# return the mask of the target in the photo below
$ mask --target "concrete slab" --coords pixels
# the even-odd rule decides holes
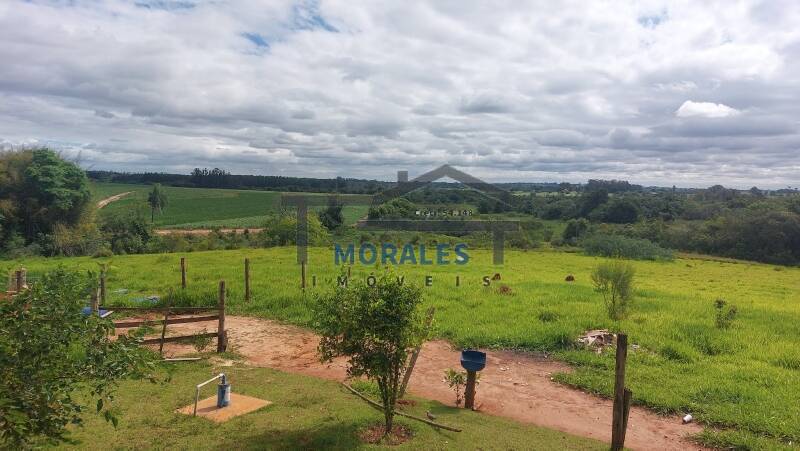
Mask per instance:
[[[273,402],[261,399],[234,393],[231,393],[231,397],[229,406],[222,408],[216,408],[217,397],[213,396],[199,401],[197,407],[197,416],[206,418],[217,423],[221,423],[229,420],[235,417],[249,413],[271,404]],[[176,410],[177,413],[189,415],[193,415],[194,403]]]

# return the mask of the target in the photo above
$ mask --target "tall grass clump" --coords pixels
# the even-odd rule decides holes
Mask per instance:
[[[594,235],[585,239],[582,243],[585,254],[593,256],[600,256],[612,258],[623,258],[641,260],[663,260],[670,261],[674,258],[672,250],[666,249],[646,239],[641,239],[615,235]]]
[[[635,272],[633,267],[629,264],[619,261],[600,263],[593,272],[591,278],[596,291],[602,294],[604,302],[609,318],[614,320],[618,320],[623,318],[629,309],[630,303],[633,297],[634,285],[633,281]]]

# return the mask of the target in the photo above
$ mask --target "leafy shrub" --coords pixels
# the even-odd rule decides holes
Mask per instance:
[[[671,260],[674,258],[671,250],[665,249],[650,241],[645,239],[630,238],[618,235],[593,235],[583,241],[583,248],[585,253],[589,255],[616,258],[625,258],[643,260]]]
[[[737,307],[733,305],[728,306],[726,301],[722,299],[717,299],[714,304],[716,313],[715,314],[715,326],[719,329],[728,329],[732,324],[737,314]]]
[[[466,372],[462,371],[458,371],[450,368],[444,371],[445,376],[444,380],[451,389],[453,389],[456,395],[456,405],[460,406],[463,401],[464,394],[463,389],[466,384]]]
[[[297,217],[293,214],[271,215],[264,225],[264,229],[259,235],[259,239],[263,246],[275,246],[294,245],[297,241]],[[327,230],[322,225],[317,215],[309,214],[307,217],[307,237],[309,245],[317,245],[326,244],[330,239],[330,235]]]
[[[591,277],[596,291],[602,294],[604,302],[609,318],[614,320],[618,320],[625,316],[633,296],[634,286],[633,281],[635,272],[633,267],[629,264],[619,261],[600,263],[593,272]]]
[[[101,230],[110,244],[112,251],[116,254],[135,254],[145,252],[148,243],[153,236],[152,227],[141,212],[137,211],[121,214],[117,214],[105,217],[101,226]]]
[[[197,351],[198,352],[203,352],[211,343],[212,339],[213,338],[207,335],[208,331],[205,327],[200,331],[192,336],[192,344]]]
[[[382,204],[370,208],[368,212],[368,219],[400,219],[413,217],[416,210],[416,206],[405,198],[396,198]]]
[[[110,248],[107,246],[102,246],[93,253],[92,256],[94,258],[104,258],[111,257],[114,255]]]
[[[53,230],[51,234],[47,236],[46,245],[49,255],[76,256],[93,254],[103,247],[107,247],[105,241],[98,228],[92,214],[87,213],[74,225],[71,226],[63,223],[58,223],[53,226]]]

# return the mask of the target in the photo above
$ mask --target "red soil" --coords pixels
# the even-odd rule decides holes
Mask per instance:
[[[487,365],[481,376],[476,397],[476,408],[483,413],[505,417],[577,435],[610,442],[612,402],[553,382],[550,377],[554,373],[571,371],[567,365],[537,355],[507,351],[487,351]],[[225,319],[229,338],[229,349],[243,355],[249,364],[340,381],[345,380],[345,361],[340,359],[330,364],[320,364],[316,352],[318,337],[308,330],[263,319],[229,316]],[[631,449],[672,450],[703,449],[688,440],[687,435],[702,431],[702,427],[696,424],[683,425],[679,416],[661,416],[642,408],[632,406],[625,445]],[[454,393],[443,381],[443,373],[448,368],[460,369],[460,352],[444,341],[431,341],[424,344],[407,391],[421,397],[436,400],[448,405],[454,405]],[[170,325],[168,330],[174,335],[190,333],[204,327],[202,323]],[[165,348],[168,354],[178,355],[195,351],[190,345],[167,344]],[[204,325],[212,331],[217,325]]]

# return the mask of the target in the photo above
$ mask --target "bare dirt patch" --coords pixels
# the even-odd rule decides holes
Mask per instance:
[[[105,198],[97,202],[97,209],[101,209],[111,203],[119,200],[128,195],[132,193],[133,192],[126,192]]]
[[[482,373],[476,399],[477,410],[487,414],[496,415],[610,443],[612,401],[594,396],[556,383],[550,379],[553,373],[570,371],[570,367],[541,355],[508,351],[487,351],[487,367]],[[346,360],[338,359],[329,364],[320,363],[317,356],[318,336],[305,329],[268,320],[247,317],[227,316],[226,323],[229,339],[229,349],[242,355],[249,364],[340,381],[346,379]],[[680,416],[661,416],[642,408],[632,407],[630,415],[626,444],[631,449],[685,450],[702,448],[690,441],[687,436],[702,431],[702,426],[692,423],[683,426]],[[460,369],[460,352],[445,341],[438,340],[424,343],[408,388],[411,394],[455,406],[455,397],[452,391],[443,381],[444,371],[449,368]],[[196,352],[191,345],[170,343],[165,346],[165,354],[174,356]],[[198,324],[177,324],[168,326],[169,334],[180,335],[196,332]]]
[[[377,424],[369,427],[359,432],[359,437],[362,442],[373,444],[398,445],[403,443],[412,437],[411,431],[407,428],[401,425],[394,425],[391,434],[384,438],[385,425],[381,424]]]

